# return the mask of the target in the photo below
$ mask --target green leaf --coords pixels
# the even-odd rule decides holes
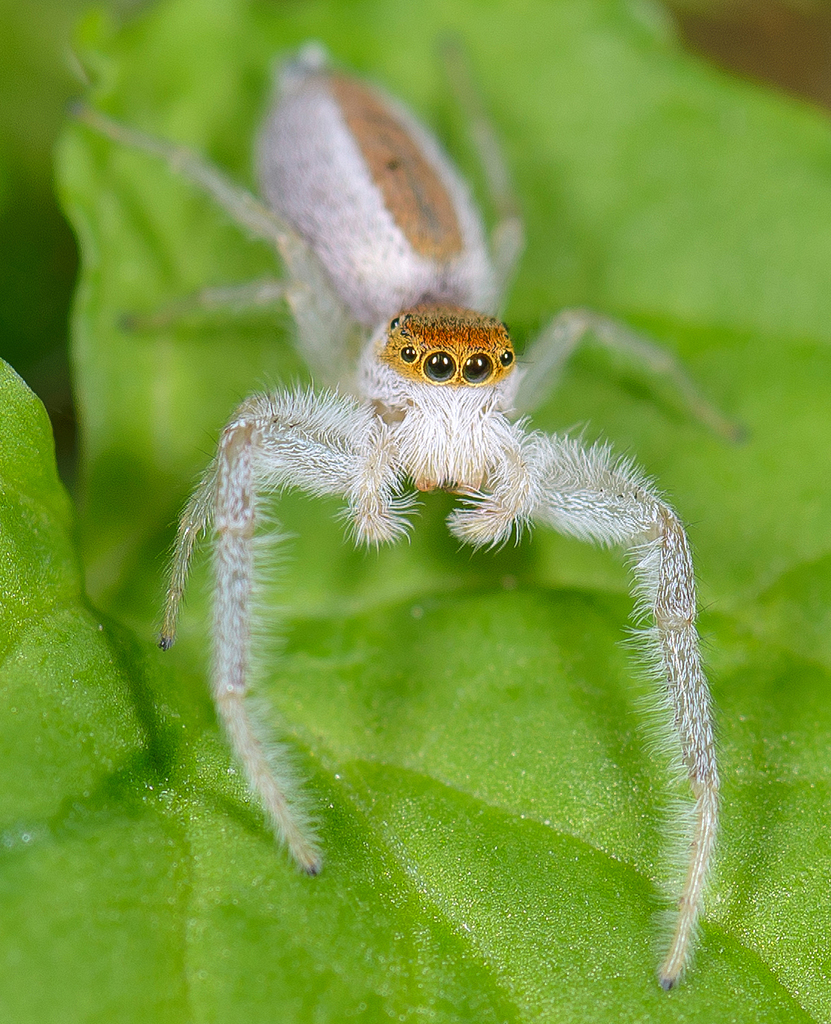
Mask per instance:
[[[130,992],[137,1018],[154,1019],[155,1006],[183,983],[178,971],[170,968],[177,923],[169,911],[159,918],[154,909],[181,900],[182,832],[144,796],[156,775],[163,741],[145,692],[144,657],[120,627],[90,610],[83,596],[69,503],[57,477],[49,422],[41,404],[5,363],[0,363],[0,638],[3,703],[0,709],[0,770],[3,780],[0,816],[0,893],[4,918],[0,996],[4,1019],[15,1021],[118,1019],[119,997],[114,978]]]
[[[49,840],[56,863],[71,849],[71,871],[16,847],[20,876],[8,874],[21,938],[18,972],[41,1001],[24,1019],[102,1019],[308,1021],[411,1019],[443,1021],[829,1021],[829,679],[826,570],[831,549],[831,295],[827,283],[831,128],[812,110],[712,71],[682,52],[654,7],[597,0],[259,5],[229,0],[163,2],[120,29],[93,15],[80,28],[79,53],[94,82],[90,101],[133,125],[189,144],[249,183],[251,140],[268,95],[271,61],[310,38],[322,39],[339,61],[381,82],[435,126],[473,181],[478,173],[435,57],[435,42],[447,31],[461,34],[514,172],[530,239],[507,315],[520,342],[562,305],[587,304],[648,330],[679,355],[706,393],[748,431],[746,444],[726,445],[589,352],[577,357],[536,423],[547,430],[581,425],[637,456],[690,524],[705,611],[701,620],[716,701],[724,786],[720,851],[696,964],[680,989],[666,996],[653,979],[676,786],[643,721],[644,684],[621,642],[632,607],[622,560],[545,533],[494,554],[459,552],[442,525],[452,499],[427,496],[411,545],[367,555],[346,544],[334,504],[285,495],[275,508],[292,550],[274,589],[282,651],[263,658],[258,689],[274,733],[289,738],[319,812],[328,865],[319,880],[300,879],[276,851],[220,740],[204,682],[207,618],[205,571],[195,581],[180,643],[167,658],[150,650],[173,520],[232,408],[251,388],[302,378],[286,315],[190,320],[162,333],[125,334],[122,319],[197,289],[274,272],[274,260],[165,167],[71,126],[59,153],[61,189],[85,256],[74,321],[76,385],[84,424],[80,539],[92,595],[141,639],[122,645],[123,681],[101,683],[102,709],[67,706],[69,738],[92,726],[102,769],[97,784],[60,762],[32,798],[89,791],[91,824]],[[90,954],[74,941],[77,928],[89,931]],[[44,673],[44,700],[61,704]],[[124,728],[109,705],[122,695]],[[31,811],[32,830],[50,811]]]

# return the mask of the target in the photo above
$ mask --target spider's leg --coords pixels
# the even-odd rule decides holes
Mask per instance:
[[[669,389],[670,396],[690,415],[714,433],[733,443],[742,439],[742,429],[728,419],[704,397],[680,361],[668,351],[616,320],[586,309],[575,308],[561,311],[543,330],[522,356],[523,370],[515,401],[515,409],[521,413],[530,412],[544,401],[554,388],[565,364],[578,346],[586,340],[593,339]]]
[[[182,516],[173,563],[162,644],[169,647],[194,541],[210,520],[214,528],[214,597],[212,693],[219,718],[250,785],[262,805],[277,839],[286,845],[297,864],[310,875],[320,871],[321,856],[314,830],[293,782],[290,764],[264,743],[244,701],[251,681],[252,598],[255,585],[255,538],[261,494],[291,485],[314,495],[339,494],[346,496],[358,539],[374,542],[395,539],[407,528],[395,495],[400,481],[389,431],[366,407],[336,396],[302,392],[253,397],[243,404],[223,432],[215,461]]]
[[[351,317],[335,293],[320,263],[304,239],[277,213],[193,150],[130,127],[82,103],[73,106],[74,117],[89,127],[120,145],[149,154],[163,161],[173,173],[185,178],[207,195],[239,226],[252,237],[266,242],[278,253],[287,272],[287,281],[254,282],[248,285],[211,288],[149,315],[129,315],[125,325],[143,329],[167,326],[177,314],[215,307],[224,299],[238,307],[247,302],[250,306],[285,299],[297,324],[299,346],[316,379],[329,387],[344,381],[347,368],[353,363],[361,340],[356,340]]]
[[[623,545],[632,552],[639,608],[653,623],[644,633],[657,678],[668,707],[695,802],[686,872],[670,948],[659,970],[659,981],[666,990],[677,984],[690,955],[717,830],[719,780],[714,746],[709,687],[701,664],[698,635],[695,628],[696,598],[693,565],[686,535],[674,512],[656,495],[649,483],[628,463],[613,459],[606,447],[585,448],[576,440],[533,433],[524,437],[518,459],[515,452],[495,474],[492,492],[481,496],[469,508],[454,515],[450,527],[459,538],[480,545],[504,539],[511,515],[517,525],[540,521],[567,535],[606,545]]]
[[[193,493],[181,515],[169,571],[162,626],[158,646],[167,651],[174,643],[178,618],[187,580],[191,559],[196,542],[212,520],[215,505],[216,471],[216,460],[208,470]]]
[[[497,217],[490,239],[490,247],[496,275],[496,303],[501,306],[514,275],[525,244],[524,226],[519,203],[497,134],[487,114],[481,97],[474,83],[467,51],[459,40],[452,38],[443,42],[442,51],[446,74],[456,101],[466,120],[471,140],[476,150],[488,190],[489,198]]]
[[[153,155],[166,163],[172,172],[191,182],[212,198],[232,219],[252,236],[261,239],[280,251],[287,236],[293,234],[292,230],[276,213],[193,150],[128,126],[83,103],[75,103],[71,111],[77,119],[100,134],[123,146]]]
[[[269,755],[247,710],[244,698],[249,685],[251,612],[254,567],[253,542],[256,519],[256,491],[254,479],[254,437],[261,425],[258,417],[242,415],[230,424],[223,433],[217,458],[214,566],[215,582],[212,690],[216,709],[232,747],[243,766],[249,785],[259,798],[276,835],[286,846],[297,864],[308,874],[317,874],[321,866],[321,857],[316,837],[303,809],[290,804],[287,792],[291,787],[284,765],[277,765]]]
[[[265,278],[238,285],[208,287],[173,301],[151,312],[128,314],[123,319],[123,327],[129,331],[150,332],[166,329],[191,316],[218,311],[234,314],[243,314],[249,310],[266,308],[286,302],[288,287],[283,280]]]

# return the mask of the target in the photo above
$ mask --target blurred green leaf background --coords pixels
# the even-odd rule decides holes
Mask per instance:
[[[74,458],[75,431],[70,391],[67,346],[68,311],[78,261],[74,238],[58,208],[53,185],[52,148],[64,118],[64,103],[78,88],[69,66],[71,32],[84,4],[80,2],[29,4],[22,5],[3,0],[0,10],[0,241],[0,354],[17,369],[47,404],[56,430],[67,475],[71,475]]]
[[[2,7],[3,148],[0,159],[3,260],[0,352],[37,389],[51,413],[75,509],[57,480],[44,410],[10,370],[0,380],[2,746],[0,1006],[11,1021],[639,1021],[831,1021],[829,786],[831,599],[831,348],[831,131],[825,114],[754,84],[739,81],[686,54],[671,19],[652,3],[605,0],[354,4],[173,0],[152,6],[98,9],[81,18],[68,53],[73,7]],[[447,29],[462,34],[514,171],[529,227],[529,247],[507,313],[520,342],[563,304],[586,303],[648,330],[680,355],[709,396],[749,429],[744,446],[726,446],[595,352],[581,353],[536,423],[610,438],[654,473],[691,526],[703,598],[702,625],[716,700],[724,781],[724,829],[698,960],[681,989],[665,996],[653,980],[667,867],[665,824],[675,789],[642,721],[645,687],[621,641],[631,606],[621,559],[545,534],[497,554],[459,552],[442,525],[451,499],[428,499],[411,545],[367,557],[344,544],[334,504],[287,496],[278,517],[294,539],[274,594],[282,644],[259,681],[266,721],[290,741],[320,812],[328,862],[320,880],[301,880],[278,855],[229,762],[205,691],[206,572],[197,572],[180,643],[166,658],[152,648],[164,557],[177,511],[228,413],[250,387],[303,377],[282,316],[185,323],[148,337],[124,334],[122,318],[203,285],[245,279],[274,262],[165,169],[70,124],[58,149],[60,193],[83,246],[84,268],[73,316],[72,362],[82,438],[76,475],[64,336],[74,264],[72,240],[51,199],[50,148],[77,70],[94,102],[136,125],[189,143],[247,182],[250,140],[267,94],[271,60],[309,37],[323,39],[338,59],[403,96],[439,133],[478,188],[482,183],[435,59],[435,39]],[[684,15],[689,29],[715,17],[700,10]]]

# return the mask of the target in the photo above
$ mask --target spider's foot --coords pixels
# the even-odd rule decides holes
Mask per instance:
[[[449,529],[455,537],[475,547],[498,546],[506,542],[509,538],[513,528],[514,516],[503,507],[492,503],[485,502],[472,509],[458,510],[451,514],[448,520]]]
[[[393,543],[406,535],[409,528],[409,523],[403,516],[392,514],[387,511],[382,512],[376,509],[358,509],[352,515],[352,519],[355,539],[359,542],[371,546],[377,546],[384,543]]]

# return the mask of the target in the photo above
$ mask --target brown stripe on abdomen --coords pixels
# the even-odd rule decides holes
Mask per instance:
[[[462,236],[453,202],[435,170],[428,162],[406,129],[387,108],[381,99],[359,82],[340,76],[332,76],[332,90],[347,125],[359,148],[375,183],[381,191],[386,207],[416,253],[427,258],[446,259],[459,254],[462,249]]]

